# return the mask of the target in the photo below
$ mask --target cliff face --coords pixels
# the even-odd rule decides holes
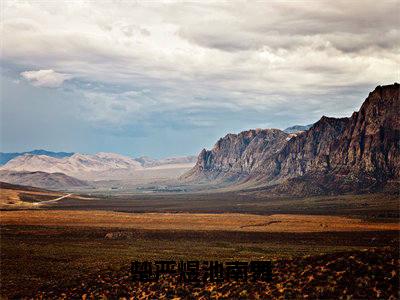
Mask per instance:
[[[330,157],[334,143],[343,132],[350,121],[346,118],[337,119],[333,118],[323,117],[307,131],[288,141],[281,151],[275,156],[273,162],[274,170],[263,174],[267,179],[272,180],[291,178],[301,176],[311,172],[321,172],[331,168],[331,164]]]
[[[183,178],[194,180],[213,179],[236,181],[247,178],[255,169],[260,168],[263,161],[282,149],[288,139],[289,135],[278,129],[256,129],[242,132],[238,134],[229,134],[222,138],[217,142],[212,150],[208,151],[204,149],[198,156],[198,160],[194,168],[184,175]]]
[[[338,141],[336,149],[332,156],[332,160],[335,164],[336,169],[345,172],[362,172],[370,175],[380,180],[383,180],[394,177],[398,178],[400,174],[399,168],[400,166],[399,156],[400,138],[400,97],[399,93],[400,89],[400,85],[396,84],[391,86],[378,87],[372,92],[363,104],[359,112],[352,115],[350,122]]]
[[[193,181],[201,179],[218,179],[224,181],[246,182],[255,186],[272,186],[282,192],[293,190],[300,186],[302,191],[309,191],[312,184],[317,192],[306,192],[319,194],[329,186],[329,190],[339,192],[360,189],[382,185],[391,180],[398,180],[400,176],[400,119],[399,115],[400,107],[399,84],[385,86],[379,86],[370,94],[363,104],[360,110],[348,118],[329,118],[324,116],[308,130],[292,136],[276,129],[252,130],[235,135],[230,134],[219,140],[211,151],[204,150],[200,153],[196,166],[183,177]]]

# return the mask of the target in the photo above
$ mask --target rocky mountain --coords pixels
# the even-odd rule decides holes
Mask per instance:
[[[198,157],[195,167],[183,176],[182,179],[193,181],[209,180],[234,183],[242,187],[264,187],[279,193],[307,194],[334,193],[380,188],[400,179],[400,113],[399,84],[378,86],[367,98],[359,111],[348,118],[335,118],[323,117],[306,131],[291,135],[277,129],[255,130],[246,131],[236,135],[230,134],[219,140],[211,151],[203,150]]]
[[[211,151],[204,150],[199,154],[196,166],[182,177],[186,179],[203,179],[208,180],[213,179],[233,181],[237,181],[246,178],[252,174],[254,170],[261,167],[260,164],[281,150],[291,136],[278,129],[257,129],[242,132],[238,134],[229,134],[219,140],[215,145]]]
[[[120,172],[122,170],[126,172],[142,169],[141,164],[134,159],[113,153],[98,153],[94,155],[89,155],[76,153],[69,157],[57,158],[44,155],[37,155],[27,154],[16,157],[0,168],[1,170],[20,171],[27,171],[29,172],[40,171],[48,173],[63,173],[67,175],[82,179],[94,179],[101,175],[113,177],[113,172],[116,171]]]
[[[308,124],[310,125],[295,125],[287,128],[283,130],[286,133],[294,133],[307,130],[312,127],[313,124]]]
[[[4,165],[5,164],[12,159],[16,157],[21,156],[26,154],[37,155],[45,155],[51,157],[58,158],[69,157],[73,155],[75,153],[69,152],[55,152],[39,149],[41,150],[35,150],[27,152],[18,152],[8,153],[0,152],[0,165]]]
[[[12,171],[0,170],[0,181],[8,183],[21,185],[41,188],[48,189],[67,189],[87,187],[90,185],[86,181],[77,179],[66,175],[61,173],[32,172],[20,172]]]

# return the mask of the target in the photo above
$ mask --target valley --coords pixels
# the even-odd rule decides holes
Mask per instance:
[[[372,1],[326,1],[310,0],[288,1],[169,1],[1,0],[0,61],[0,300],[276,300],[329,300],[400,299],[400,0]]]
[[[398,291],[399,235],[399,166],[398,131],[400,125],[396,109],[399,104],[399,84],[375,88],[358,111],[348,118],[339,119],[324,117],[312,125],[291,127],[286,130],[272,129],[256,129],[228,135],[218,140],[212,149],[201,151],[198,157],[178,157],[156,160],[147,157],[133,158],[113,153],[96,154],[35,152],[5,155],[10,159],[0,170],[1,187],[0,204],[1,260],[4,266],[0,275],[3,296],[13,298],[30,297],[55,299],[62,298],[117,298],[133,296],[139,298],[184,298],[190,295],[203,295],[204,299],[237,298],[298,298],[305,294],[313,298],[338,298],[345,291],[356,297],[368,295],[391,297]],[[131,260],[175,260],[272,260],[274,282],[238,282],[183,284],[178,282],[176,276],[162,278],[156,283],[131,283],[129,269]],[[347,285],[354,277],[366,286]]]

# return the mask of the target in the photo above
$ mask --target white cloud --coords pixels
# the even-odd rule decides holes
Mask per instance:
[[[50,70],[27,71],[20,73],[20,75],[31,83],[32,85],[40,87],[50,87],[52,88],[61,86],[63,83],[65,81],[72,78],[72,76],[68,74],[59,73],[54,71],[55,70],[48,69]]]
[[[57,87],[73,76],[97,86],[123,86],[124,90],[108,92],[97,87],[95,97],[83,92],[83,98],[94,119],[99,122],[109,118],[114,124],[132,114],[175,110],[189,111],[207,108],[238,110],[248,108],[262,112],[286,109],[305,114],[309,113],[310,106],[327,105],[328,101],[339,112],[349,111],[349,100],[355,93],[339,94],[343,91],[360,90],[380,84],[388,84],[398,80],[400,59],[399,1],[383,0],[377,6],[375,1],[278,1],[254,2],[241,1],[223,2],[186,2],[68,1],[57,1],[57,5],[50,1],[4,1],[1,59],[7,63],[30,71],[21,74],[34,85]],[[152,90],[140,95],[124,95],[125,90]],[[343,98],[331,97],[336,93]],[[40,70],[45,66],[51,70]]]

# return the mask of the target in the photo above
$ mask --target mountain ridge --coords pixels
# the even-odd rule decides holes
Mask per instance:
[[[78,153],[74,153],[72,156],[60,158],[56,158],[43,155],[38,155],[26,154],[15,158],[11,160],[6,164],[0,168],[2,170],[19,171],[32,172],[39,171],[49,173],[62,173],[80,179],[85,179],[93,177],[98,173],[111,172],[114,170],[136,170],[142,168],[140,163],[131,158],[117,154],[101,152],[95,155],[91,155]]]
[[[224,138],[224,147],[220,148],[221,138],[211,151],[203,149],[194,168],[180,178],[190,182],[213,180],[214,183],[222,182],[241,187],[274,186],[281,184],[278,190],[288,193],[290,188],[297,189],[287,183],[291,181],[300,186],[299,178],[305,176],[309,185],[319,181],[326,182],[328,177],[332,183],[328,190],[332,192],[346,192],[352,190],[352,183],[359,189],[382,185],[386,182],[400,177],[399,170],[400,160],[399,148],[400,122],[398,114],[400,104],[399,95],[399,84],[376,87],[369,95],[362,105],[359,111],[346,118],[333,118],[324,116],[307,130],[291,135],[280,131],[280,135],[286,134],[285,142],[279,143],[273,139],[270,143],[263,144],[266,140],[262,138],[258,143],[260,146],[256,152],[250,147],[246,156],[241,155],[248,150],[235,151],[241,145],[247,147],[251,143],[246,143],[244,138],[250,131],[241,132],[237,135],[228,134]],[[248,156],[256,159],[251,161],[251,168],[245,173],[237,172],[249,163]],[[227,142],[232,137],[243,137],[231,143]],[[322,193],[321,189],[309,193]],[[254,153],[262,153],[255,158]],[[230,157],[230,162],[226,161],[225,157]]]
[[[4,165],[5,164],[13,158],[27,154],[38,155],[44,155],[56,158],[60,158],[72,156],[75,152],[59,152],[49,151],[41,149],[36,149],[34,150],[22,152],[0,152],[0,165]]]
[[[154,168],[189,168],[194,165],[194,161],[195,157],[189,156],[185,157],[172,157],[158,160],[150,158],[133,158],[114,153],[100,152],[94,155],[77,153],[67,157],[57,158],[44,155],[25,154],[17,157],[9,161],[4,165],[0,167],[0,170],[27,172],[32,172],[39,171],[49,173],[61,173],[84,180],[103,180],[127,178],[134,176],[133,172]]]

